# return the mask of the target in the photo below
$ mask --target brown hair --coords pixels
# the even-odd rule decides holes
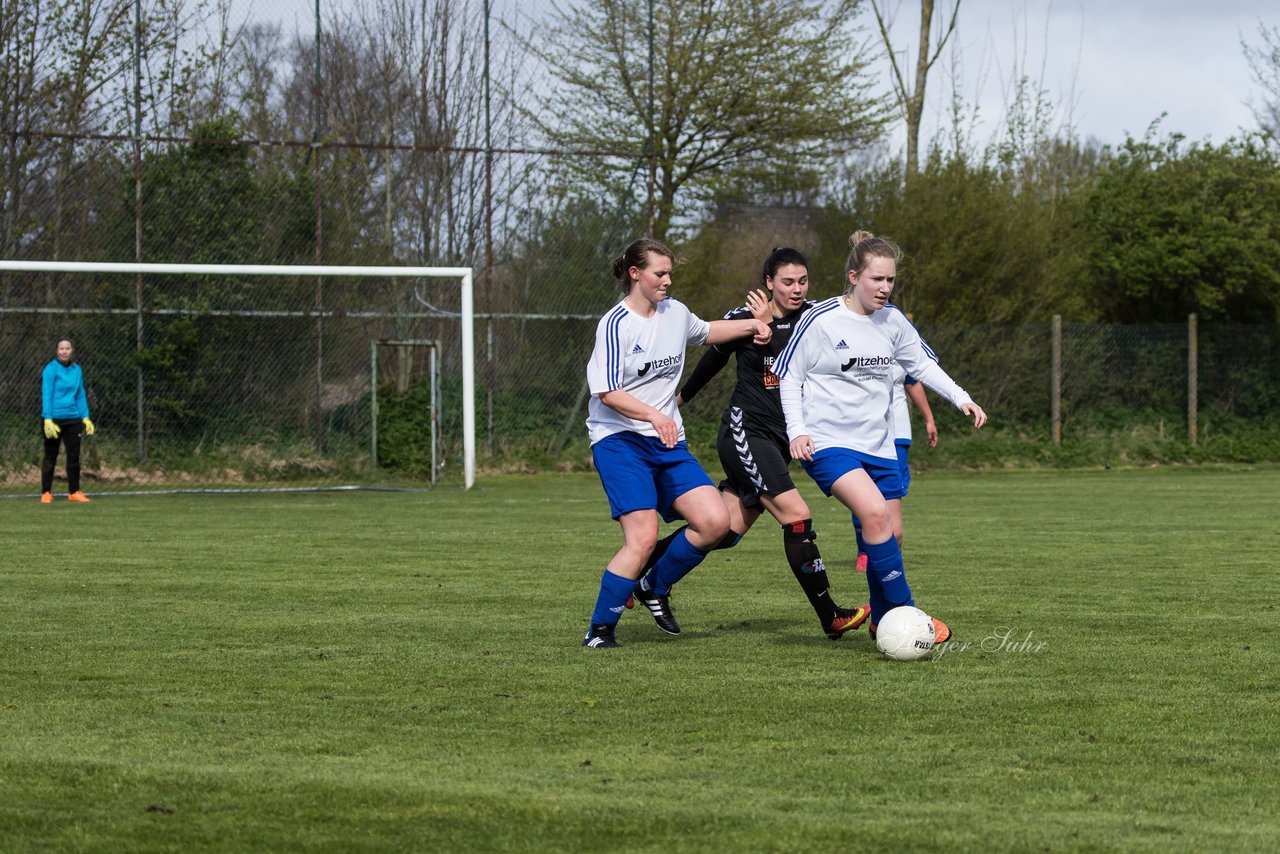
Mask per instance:
[[[790,247],[775,247],[765,261],[763,266],[761,283],[765,283],[775,277],[779,268],[788,265],[796,265],[808,268],[808,262],[805,256],[800,251]]]
[[[642,269],[647,268],[649,252],[664,256],[674,262],[674,256],[672,252],[664,243],[648,238],[642,238],[636,240],[611,262],[611,271],[614,278],[618,280],[620,288],[624,294],[629,293],[632,284],[628,274],[629,269],[633,266]]]
[[[884,238],[875,236],[872,232],[859,230],[850,235],[849,240],[850,249],[845,272],[861,272],[870,258],[876,257],[887,258],[899,263],[902,257],[901,249],[894,243]]]

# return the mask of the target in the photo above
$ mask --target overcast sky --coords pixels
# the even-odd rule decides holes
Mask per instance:
[[[1025,74],[1040,84],[1057,108],[1054,119],[1059,127],[1069,121],[1081,138],[1119,144],[1127,132],[1139,138],[1163,111],[1162,132],[1178,131],[1193,139],[1223,140],[1254,124],[1248,101],[1260,97],[1240,45],[1242,37],[1257,45],[1259,19],[1271,27],[1280,26],[1280,0],[963,0],[955,44],[960,60],[958,76],[966,102],[977,105],[982,122],[973,129],[972,142],[985,143],[1001,125],[1011,84]],[[310,31],[314,0],[236,0],[236,13],[283,20],[290,29],[297,20],[300,29]],[[937,128],[953,75],[950,48],[930,79],[926,134]],[[885,6],[898,9],[894,37],[914,53],[919,7],[917,0],[882,0]],[[538,19],[550,5],[550,0],[491,0],[495,12]],[[888,66],[883,57],[872,68],[888,91]],[[876,32],[868,1],[864,24],[868,37]],[[936,0],[940,13],[952,5],[951,0]],[[322,0],[323,6],[343,0]]]
[[[1163,112],[1162,131],[1178,131],[1193,139],[1209,138],[1217,142],[1255,124],[1247,101],[1260,97],[1241,47],[1241,37],[1257,45],[1259,19],[1272,28],[1280,24],[1280,2],[1270,0],[963,0],[956,43],[961,58],[960,75],[966,100],[978,104],[990,130],[1002,120],[1010,84],[1024,73],[1039,81],[1058,109],[1055,118],[1060,124],[1069,121],[1081,136],[1116,144],[1128,133],[1140,137]],[[900,8],[895,30],[914,44],[918,27],[918,2],[890,3]],[[931,78],[929,90],[934,121],[949,87],[949,70],[944,68],[936,86]],[[949,8],[947,0],[936,5]]]

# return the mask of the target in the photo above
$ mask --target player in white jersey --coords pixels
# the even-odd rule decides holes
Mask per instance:
[[[611,515],[621,526],[625,543],[605,568],[584,646],[591,648],[618,647],[614,629],[631,596],[647,607],[661,629],[673,635],[681,632],[668,603],[671,586],[698,565],[729,531],[729,515],[710,477],[687,449],[676,394],[687,344],[714,344],[752,335],[762,345],[772,337],[769,324],[753,319],[705,322],[667,294],[674,259],[670,250],[657,241],[642,239],[631,244],[611,265],[626,297],[600,320],[587,374],[591,396],[587,422],[594,463],[610,504]],[[667,522],[681,517],[689,524],[639,585],[642,567],[657,541],[659,513]]]
[[[887,501],[903,495],[894,440],[894,426],[891,408],[894,363],[950,401],[980,427],[987,421],[984,411],[931,359],[914,327],[896,307],[887,304],[896,280],[896,267],[901,254],[896,244],[861,231],[850,237],[851,250],[846,270],[848,284],[844,295],[821,302],[807,312],[773,368],[781,380],[780,391],[792,456],[798,460],[826,495],[833,495],[862,521],[872,615],[872,631],[884,613],[896,606],[915,604],[906,580],[900,547],[895,539]],[[935,618],[935,641],[944,643],[950,636],[950,628]]]

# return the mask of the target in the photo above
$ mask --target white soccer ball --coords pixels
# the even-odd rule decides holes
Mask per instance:
[[[910,606],[899,606],[885,614],[876,626],[876,644],[880,652],[890,659],[900,661],[916,660],[928,654],[934,648],[935,634],[932,618],[921,609]]]

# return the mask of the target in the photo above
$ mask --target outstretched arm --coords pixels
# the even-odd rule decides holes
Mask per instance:
[[[709,322],[710,329],[705,343],[711,345],[746,337],[752,337],[754,344],[766,344],[771,340],[772,330],[768,324],[756,319],[746,320],[718,320]]]
[[[910,372],[913,377],[950,401],[967,416],[973,419],[974,426],[979,429],[987,422],[987,416],[980,406],[973,402],[970,396],[935,362],[927,358],[920,360],[918,364],[912,366]]]

